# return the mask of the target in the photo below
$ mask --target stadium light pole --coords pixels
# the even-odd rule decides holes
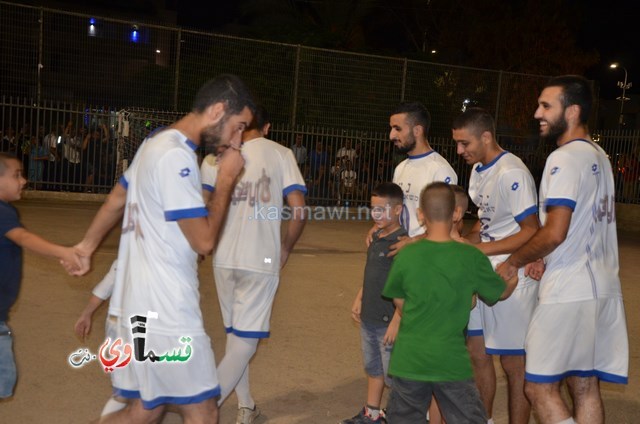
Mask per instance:
[[[622,94],[619,98],[618,96],[616,100],[620,100],[621,104],[620,110],[619,123],[618,128],[621,129],[624,123],[623,116],[624,102],[630,99],[625,96],[626,90],[632,88],[632,82],[628,82],[628,74],[627,69],[623,66],[621,66],[617,63],[612,63],[609,67],[614,69],[619,67],[624,70],[624,81],[618,81],[617,86],[622,89]]]

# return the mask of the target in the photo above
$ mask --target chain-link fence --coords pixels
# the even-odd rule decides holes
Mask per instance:
[[[34,188],[106,192],[131,158],[137,137],[154,126],[154,119],[166,123],[189,111],[194,94],[203,82],[220,73],[236,73],[252,88],[271,115],[274,125],[271,137],[291,147],[296,134],[301,133],[309,156],[320,142],[327,156],[321,178],[309,159],[303,171],[310,187],[310,201],[325,203],[351,201],[366,203],[371,186],[380,178],[389,179],[392,166],[400,160],[388,140],[389,113],[400,101],[417,100],[425,104],[432,114],[429,142],[456,168],[462,186],[468,181],[469,166],[460,161],[450,140],[450,123],[464,104],[483,106],[496,117],[498,140],[505,147],[521,155],[536,177],[541,172],[547,150],[539,141],[533,114],[537,95],[548,77],[453,66],[391,57],[360,54],[225,36],[166,26],[115,19],[0,1],[0,129],[3,133],[3,148],[21,156]],[[635,181],[634,190],[619,191],[618,200],[639,202],[637,170],[638,132],[599,132],[600,141],[610,154],[617,172],[617,181]],[[351,164],[358,173],[358,186],[342,193],[335,173],[336,152],[349,142],[357,152],[357,163]],[[124,115],[116,112],[129,113],[132,118],[129,139],[118,138],[117,131]]]

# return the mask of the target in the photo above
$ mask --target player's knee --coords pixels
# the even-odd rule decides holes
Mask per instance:
[[[504,371],[511,376],[515,376],[520,375],[524,378],[525,366],[525,361],[524,356],[516,355],[502,355],[500,358],[501,365]]]

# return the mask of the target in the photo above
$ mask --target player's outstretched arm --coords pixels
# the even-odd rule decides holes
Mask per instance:
[[[496,271],[506,281],[516,275],[519,268],[546,256],[557,248],[566,238],[571,220],[572,212],[571,208],[564,206],[554,206],[548,208],[546,221],[544,226],[538,230],[530,240],[517,250],[504,262],[496,267]]]
[[[4,235],[16,244],[30,251],[43,256],[53,257],[59,259],[64,268],[72,275],[81,275],[88,271],[88,264],[81,257],[77,255],[73,248],[59,245],[51,242],[29,231],[22,227],[18,227],[9,231]]]
[[[375,232],[377,228],[377,227],[374,223],[371,228],[369,230],[366,237],[365,242],[367,247],[369,247],[369,246],[373,240],[373,235]]]
[[[119,182],[112,190],[92,221],[82,241],[73,247],[80,257],[86,258],[85,261],[89,261],[91,256],[107,234],[123,216],[126,200],[126,189]],[[90,264],[88,264],[85,273],[88,272]]]
[[[306,222],[306,215],[304,195],[301,191],[295,190],[288,194],[286,198],[287,203],[292,211],[291,219],[288,221],[286,233],[281,244],[281,259],[280,264],[281,268],[285,266],[289,255],[302,233]]]
[[[480,250],[488,256],[503,254],[510,254],[514,252],[522,246],[533,237],[539,228],[539,223],[537,214],[533,214],[526,217],[518,223],[520,227],[520,230],[514,234],[499,240],[483,242],[476,245]]]
[[[400,324],[401,316],[397,309],[396,309],[383,338],[383,345],[391,345],[395,342],[399,329]]]
[[[361,322],[360,317],[362,304],[363,288],[361,287],[353,302],[351,309],[351,312],[353,320],[359,323]]]
[[[86,306],[80,315],[74,326],[74,332],[83,342],[90,332],[92,324],[92,318],[94,313],[104,300],[92,294]]]

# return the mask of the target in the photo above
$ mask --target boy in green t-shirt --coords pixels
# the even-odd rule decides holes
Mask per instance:
[[[390,423],[413,423],[424,422],[425,413],[435,395],[445,420],[450,423],[487,423],[487,416],[474,381],[470,359],[466,346],[464,332],[469,316],[473,295],[477,293],[489,305],[509,296],[518,282],[514,278],[506,284],[494,271],[487,257],[474,246],[454,241],[451,237],[455,198],[452,188],[446,183],[436,182],[424,187],[420,197],[419,216],[429,230],[425,238],[404,247],[395,258],[382,294],[392,299],[402,317],[399,331],[390,360],[389,374],[393,376],[392,391],[388,400],[387,418]]]

